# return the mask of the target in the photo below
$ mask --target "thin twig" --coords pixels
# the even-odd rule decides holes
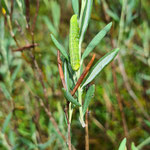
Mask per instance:
[[[66,107],[65,110],[64,109],[66,117],[68,126],[68,144],[67,142],[68,146],[68,149],[71,150],[71,141],[70,130],[71,128],[68,115],[68,109]]]
[[[76,84],[74,88],[71,93],[72,97],[74,95],[80,85],[87,74],[91,67],[93,63],[95,58],[95,54],[93,54],[93,56],[89,63],[82,74],[81,75]]]
[[[25,0],[26,12],[27,28],[29,29],[30,27],[30,23],[29,25],[30,19],[30,4],[29,0]]]
[[[112,65],[112,68],[113,78],[115,89],[116,95],[119,107],[121,115],[123,127],[125,136],[128,138],[128,129],[126,121],[125,116],[123,109],[121,97],[119,92],[117,79],[116,75],[116,71],[115,70],[116,67],[113,61],[111,65]]]
[[[34,32],[35,27],[38,14],[39,8],[39,0],[35,1],[37,2],[36,5],[36,10],[35,14],[32,25],[32,32]]]
[[[43,89],[44,97],[46,101],[47,107],[50,108],[49,106],[48,97],[47,93],[48,93],[44,83],[44,80],[43,73],[38,64],[33,54],[31,54],[31,57],[34,64],[35,68],[37,71],[37,73],[38,77]]]
[[[66,83],[65,82],[64,75],[62,67],[62,63],[60,57],[60,51],[58,49],[57,54],[57,59],[59,72],[62,83],[64,88],[67,89]]]
[[[15,52],[27,50],[31,50],[30,49],[36,46],[38,46],[38,44],[36,43],[28,45],[27,45],[16,49],[11,51]]]
[[[88,110],[87,108],[85,119],[85,125],[86,123],[85,130],[85,150],[89,150],[89,137],[88,124]]]
[[[32,40],[32,44],[34,44],[34,32],[37,18],[39,9],[39,0],[36,0],[36,10],[35,15],[33,20],[31,32]],[[34,47],[33,48],[34,50]]]
[[[10,17],[11,22],[12,20],[13,12],[14,4],[14,0],[11,0],[11,4]]]

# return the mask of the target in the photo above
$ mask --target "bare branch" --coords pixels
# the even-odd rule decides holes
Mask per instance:
[[[76,84],[74,88],[71,93],[72,97],[74,95],[80,85],[87,74],[91,67],[93,63],[95,58],[95,54],[93,54],[93,56],[89,63],[82,74],[81,75]]]
[[[31,50],[29,49],[32,48],[36,46],[38,46],[38,44],[36,43],[28,45],[27,45],[14,50],[11,51],[15,52],[27,50]]]

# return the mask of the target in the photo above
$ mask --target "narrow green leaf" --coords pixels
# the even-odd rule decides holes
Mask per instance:
[[[150,144],[150,136],[147,138],[136,147],[140,150],[146,145]]]
[[[0,87],[2,90],[6,98],[6,99],[10,100],[11,98],[11,96],[4,83],[0,82]]]
[[[43,19],[48,28],[51,33],[57,37],[58,36],[58,32],[57,31],[53,25],[52,23],[47,16],[44,16]]]
[[[79,15],[79,1],[77,0],[72,0],[72,6],[75,14]]]
[[[24,0],[16,0],[16,1],[18,5],[18,6],[22,12],[22,14],[25,14],[25,7]]]
[[[70,91],[71,88],[74,87],[73,78],[72,80],[71,73],[70,74],[69,69],[67,65],[67,61],[65,61],[64,64],[64,72],[65,82],[67,86],[67,91]]]
[[[10,83],[11,85],[12,86],[14,82],[19,71],[21,67],[21,64],[19,64],[16,68],[12,75]]]
[[[91,100],[94,95],[95,89],[95,85],[91,85],[93,86],[90,86],[86,94],[84,103],[83,108],[83,115],[84,115],[89,105]]]
[[[93,0],[87,0],[86,3],[86,7],[85,7],[81,22],[80,24],[81,24],[80,30],[81,28],[80,33],[80,41],[79,39],[80,43],[79,41],[80,45],[84,39],[84,36],[86,32],[89,22],[91,14],[93,2]]]
[[[118,21],[119,21],[119,19],[118,15],[109,9],[108,8],[106,12],[111,18],[112,16],[113,20]]]
[[[62,45],[58,42],[52,34],[51,35],[52,40],[55,45],[60,51],[64,57],[68,60],[69,60],[68,55],[66,51]]]
[[[50,5],[51,3],[51,8],[53,20],[54,25],[57,30],[59,29],[60,17],[60,5],[55,1],[51,1]]]
[[[124,138],[121,143],[118,150],[126,150],[126,138]]]
[[[80,106],[79,101],[78,103],[76,98],[75,100],[74,97],[69,93],[71,92],[66,91],[64,88],[62,89],[64,94],[65,98],[73,104],[80,107],[81,105]]]
[[[7,15],[9,15],[8,4],[7,6],[6,0],[1,0],[2,7],[5,9]]]
[[[99,60],[91,69],[91,70],[88,75],[82,87],[82,88],[89,83],[101,72],[103,68],[107,66],[115,57],[117,54],[119,50],[120,49],[114,49],[116,50],[112,50],[112,51],[108,53],[100,59]]]
[[[135,145],[133,141],[131,145],[131,150],[138,150],[138,149]]]
[[[15,146],[15,142],[16,136],[13,130],[10,130],[9,133],[8,137],[9,139],[10,144],[14,147]],[[13,150],[14,150],[14,149],[13,148]]]
[[[144,120],[145,124],[149,127],[150,127],[150,121],[146,120]]]
[[[51,145],[54,141],[56,138],[55,136],[52,136],[48,141],[44,143],[38,144],[38,147],[43,150],[44,150],[50,146],[51,146]]]
[[[92,40],[87,47],[82,56],[82,60],[84,60],[89,54],[98,44],[104,37],[110,29],[112,25],[112,22],[110,23],[103,28]]]
[[[12,116],[12,112],[10,112],[6,118],[3,124],[2,131],[2,133],[5,133],[7,127],[10,121]]]

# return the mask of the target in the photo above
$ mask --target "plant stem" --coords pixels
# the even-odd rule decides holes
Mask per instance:
[[[88,110],[87,108],[85,119],[86,126],[85,127],[85,150],[89,150],[89,137],[88,124]]]
[[[125,136],[126,137],[128,138],[128,129],[126,121],[125,116],[123,109],[121,97],[119,92],[117,79],[116,75],[116,71],[115,70],[116,67],[113,61],[112,63],[112,67],[113,77],[115,89],[117,99],[120,111],[122,120],[123,127]]]
[[[67,109],[69,108],[65,108],[65,112],[68,126],[68,136],[67,143],[68,141],[67,145],[68,143],[68,149],[71,150],[71,142],[70,129],[71,128],[69,119],[68,114],[68,110]]]
[[[67,105],[64,111],[65,111],[66,119],[67,119],[68,131],[68,139],[67,140],[68,144],[67,142],[69,150],[71,150],[71,138],[70,133],[71,125],[70,124],[71,120],[70,116],[72,116],[71,103],[70,104],[67,100]],[[57,54],[58,67],[60,76],[64,89],[68,90],[67,89],[67,85],[65,81],[64,75],[62,67],[62,64],[60,56],[60,52],[58,49]],[[69,118],[68,115],[68,109],[69,111]]]
[[[4,135],[0,130],[0,138],[2,139],[2,143],[4,147],[8,150],[12,150],[12,148],[8,143],[5,137],[5,133]]]
[[[86,2],[86,0],[82,0],[81,10],[79,23],[79,28],[81,28],[81,25],[83,14]]]
[[[125,12],[126,12],[127,0],[123,0],[122,5],[121,17],[119,25],[119,34],[117,43],[117,47],[121,47],[120,46],[123,36],[124,26]]]
[[[82,106],[82,94],[81,87],[79,85],[78,92],[78,100],[81,105],[81,107],[79,107],[79,111],[80,115],[79,119],[82,126],[83,127],[85,127],[85,123],[83,119],[83,115]]]

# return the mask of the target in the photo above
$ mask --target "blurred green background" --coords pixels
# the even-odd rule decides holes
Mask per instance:
[[[67,137],[67,126],[64,113],[65,101],[62,91],[62,85],[59,74],[57,64],[57,50],[50,37],[51,32],[68,50],[69,22],[73,12],[71,0],[39,0],[39,10],[36,23],[35,22],[34,40],[38,45],[32,53],[30,49],[21,52],[12,52],[18,48],[14,39],[17,39],[19,47],[32,44],[32,36],[27,28],[25,0],[13,0],[13,11],[11,8],[11,0],[7,0],[8,10],[13,13],[9,17],[5,14],[0,13],[0,149],[3,150],[7,149],[20,150],[41,149],[56,150],[67,149],[66,144],[57,132],[35,96],[36,95],[44,99],[43,89],[37,75],[37,71],[31,57],[33,53],[38,64],[43,73],[44,83],[47,90],[49,107],[62,133]],[[125,18],[123,28],[123,35],[120,42],[120,53],[121,63],[115,60],[115,69],[117,80],[117,84],[120,98],[121,98],[127,126],[128,130],[129,141],[138,145],[150,138],[150,46],[150,0],[128,0],[125,12]],[[89,135],[90,149],[95,150],[108,150],[117,149],[120,143],[125,136],[122,123],[122,116],[119,109],[112,71],[112,66],[110,63],[94,81],[96,88],[95,96],[92,101],[89,107]],[[122,4],[122,0],[94,0],[91,18],[83,45],[82,51],[92,39],[107,23],[112,21],[113,25],[111,30],[94,50],[97,60],[112,49],[112,45],[116,48],[120,25],[119,27]],[[84,137],[85,133],[84,128],[82,128],[78,119],[78,111],[74,111],[72,120],[71,131],[72,143],[76,149],[80,150],[84,149],[85,141]],[[36,13],[36,1],[30,1],[30,23],[31,29],[34,23],[34,17]],[[150,143],[149,142],[140,149],[146,150],[150,150]],[[85,61],[85,65],[87,65],[91,57],[89,56]],[[119,65],[124,66],[125,73],[120,69]],[[0,0],[0,11],[2,7],[3,0]],[[11,22],[12,30],[10,29],[9,19]]]

